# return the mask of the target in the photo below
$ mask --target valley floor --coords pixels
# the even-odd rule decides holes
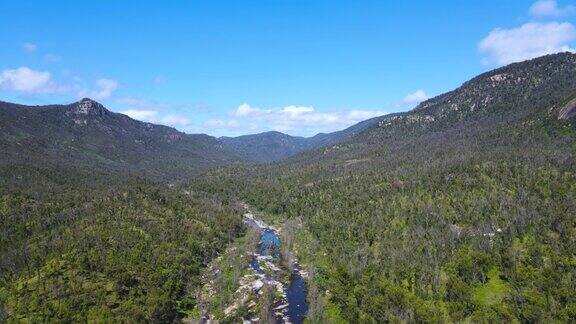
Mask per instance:
[[[203,278],[204,283],[200,296],[202,307],[202,317],[203,321],[215,320],[252,322],[259,323],[303,323],[308,307],[306,300],[306,287],[305,280],[307,273],[301,269],[297,261],[291,254],[287,255],[281,252],[288,251],[282,248],[281,229],[267,224],[249,211],[244,214],[244,222],[249,230],[245,237],[240,238],[235,242],[220,256],[210,264]]]

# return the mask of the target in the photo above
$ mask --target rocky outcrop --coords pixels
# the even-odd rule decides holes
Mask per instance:
[[[567,120],[572,118],[576,116],[576,99],[574,99],[571,101],[560,110],[558,118],[561,120]]]
[[[84,98],[74,105],[69,112],[73,114],[83,115],[102,116],[106,115],[110,112],[101,104],[88,98]]]

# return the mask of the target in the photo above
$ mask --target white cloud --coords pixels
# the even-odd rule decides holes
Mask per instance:
[[[564,7],[559,7],[556,0],[541,0],[536,2],[530,7],[529,11],[531,15],[538,18],[551,17],[559,17],[571,14],[575,12],[575,7],[571,5],[568,5]]]
[[[574,51],[570,46],[571,42],[576,39],[576,28],[571,24],[566,22],[562,23],[555,22],[545,23],[539,23],[531,22],[516,28],[508,29],[504,29],[498,28],[492,31],[480,42],[479,47],[480,52],[484,55],[483,62],[489,64],[503,65],[529,59],[548,54],[569,51]]]
[[[239,117],[250,117],[259,116],[267,114],[271,112],[271,110],[263,110],[258,108],[254,108],[252,107],[248,104],[244,103],[239,106],[232,114]]]
[[[157,111],[149,110],[144,110],[128,109],[130,110],[120,111],[120,113],[124,114],[134,119],[136,119],[142,121],[151,122],[155,121],[158,113]]]
[[[408,104],[418,104],[423,101],[424,101],[430,98],[429,97],[422,89],[418,90],[413,93],[409,94],[403,99],[403,103]]]
[[[22,67],[15,69],[10,69],[0,72],[0,90],[16,91],[28,93],[53,93],[65,91],[66,87],[58,85],[53,81],[50,73],[49,72],[33,70],[27,67]]]
[[[368,110],[350,110],[323,112],[316,111],[314,107],[290,105],[282,108],[268,109],[257,108],[244,103],[230,114],[237,119],[229,121],[220,119],[215,119],[209,120],[204,123],[204,127],[227,129],[232,128],[241,129],[245,131],[256,132],[271,130],[294,133],[301,135],[313,135],[319,132],[333,131],[342,129],[364,120],[374,117],[383,115],[387,112],[382,111]]]
[[[174,114],[170,114],[163,116],[160,115],[159,111],[153,110],[131,109],[120,111],[120,113],[124,114],[134,119],[146,122],[165,125],[172,126],[187,126],[191,124],[189,117]]]
[[[22,47],[23,50],[28,53],[32,53],[36,51],[37,49],[37,45],[29,42],[27,42],[23,44]]]
[[[386,114],[386,112],[380,111],[360,110],[352,110],[348,112],[347,113],[347,117],[353,120],[361,121]]]
[[[175,105],[165,104],[145,99],[134,97],[121,97],[114,100],[119,104],[130,107],[120,112],[136,119],[142,121],[158,124],[166,125],[175,127],[180,126],[188,126],[192,124],[192,122],[189,117],[178,114],[168,113],[169,110],[178,109]]]
[[[3,89],[27,92],[37,92],[46,87],[49,83],[51,79],[51,75],[49,72],[35,71],[27,67],[20,67],[20,68],[9,70],[4,70],[0,75],[0,85]]]
[[[119,85],[117,81],[109,79],[97,79],[96,82],[96,88],[92,90],[88,90],[84,89],[85,90],[80,91],[79,96],[82,97],[88,97],[97,100],[102,100],[110,98],[115,90],[117,90]]]
[[[295,117],[301,115],[314,112],[314,108],[312,107],[304,107],[291,105],[286,107],[281,110],[282,112],[290,115]]]
[[[272,121],[280,124],[287,129],[291,129],[291,127],[299,124],[304,125],[328,125],[337,123],[342,120],[342,113],[324,113],[316,112],[314,108],[312,107],[295,106],[291,105],[283,108],[274,115]]]

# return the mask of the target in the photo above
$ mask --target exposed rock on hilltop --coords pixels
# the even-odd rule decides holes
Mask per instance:
[[[101,104],[93,100],[86,98],[68,105],[28,106],[0,102],[0,147],[4,155],[0,163],[5,164],[51,165],[68,168],[73,167],[87,167],[106,172],[116,172],[128,174],[137,174],[155,179],[184,179],[212,167],[227,164],[239,160],[235,153],[228,152],[216,138],[206,135],[189,135],[169,127],[137,121],[127,116],[109,111]]]
[[[101,104],[88,98],[85,98],[73,105],[69,112],[74,114],[93,115],[103,116],[110,112]]]

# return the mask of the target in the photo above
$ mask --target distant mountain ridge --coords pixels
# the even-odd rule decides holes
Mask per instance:
[[[185,179],[198,174],[210,168],[240,162],[267,162],[279,160],[307,150],[334,143],[348,138],[369,126],[378,122],[377,118],[360,123],[345,130],[328,134],[319,134],[311,138],[296,137],[276,132],[271,132],[235,137],[223,137],[219,139],[205,134],[185,134],[170,127],[138,121],[122,114],[109,111],[102,104],[87,98],[71,104],[63,105],[29,106],[5,102],[0,102],[0,147],[2,154],[1,165],[33,165],[52,166],[60,168],[87,168],[107,172],[113,172],[138,175],[154,179]]]
[[[220,137],[226,148],[247,160],[259,162],[271,162],[284,159],[305,151],[337,143],[349,139],[370,127],[377,124],[384,118],[388,116],[398,116],[404,113],[398,113],[384,116],[375,117],[358,123],[343,130],[330,133],[320,133],[311,137],[302,137],[289,135],[279,132],[273,131],[256,134],[233,137]]]
[[[169,127],[138,121],[125,115],[109,111],[102,104],[87,98],[68,105],[27,106],[0,101],[0,149],[2,153],[1,165],[23,164],[56,166],[60,168],[78,167],[111,172],[129,173],[155,179],[180,179],[194,176],[210,168],[241,162],[273,162],[325,147],[331,152],[342,151],[341,145],[363,147],[388,139],[443,130],[462,123],[503,123],[517,121],[546,109],[559,119],[571,121],[576,114],[576,54],[560,53],[514,64],[484,73],[464,83],[461,87],[423,102],[411,111],[372,118],[340,131],[308,137],[291,136],[276,131],[236,137],[214,137],[202,134],[186,134]],[[337,144],[339,150],[329,148]]]
[[[127,116],[109,111],[102,105],[90,99],[86,98],[70,105],[25,106],[0,101],[0,147],[3,156],[0,163],[9,164],[53,165],[61,168],[72,167],[84,167],[113,172],[136,174],[156,179],[186,177],[193,175],[210,167],[232,163],[241,159],[225,149],[219,141],[209,135],[192,135],[183,133],[169,127],[136,121]]]
[[[241,225],[245,210],[238,200],[285,224],[284,242],[291,241],[317,275],[309,275],[310,304],[317,308],[306,317],[311,323],[368,322],[574,322],[576,303],[573,275],[576,228],[576,54],[565,53],[541,57],[484,73],[452,91],[430,99],[408,112],[372,118],[342,131],[305,138],[274,132],[220,139],[205,135],[187,135],[169,127],[141,122],[111,111],[89,98],[72,104],[33,107],[0,102],[0,292],[0,319],[81,321],[102,319],[125,321],[173,322],[198,311],[199,305],[217,304],[215,314],[224,314],[230,303],[224,298],[231,290],[211,280],[206,286],[200,276],[207,268],[228,277],[241,272],[247,261],[242,255],[245,243],[231,240],[245,233]],[[197,299],[208,285],[215,293],[207,299]],[[231,313],[229,320],[247,310],[243,305]],[[222,250],[224,257],[205,267]],[[171,182],[196,177],[184,185]]]
[[[434,145],[444,146],[460,142],[469,141],[475,144],[492,141],[501,145],[503,141],[526,140],[522,132],[531,132],[538,133],[550,128],[550,137],[554,138],[559,127],[570,133],[576,126],[576,54],[566,52],[548,55],[502,67],[479,75],[465,82],[458,88],[425,101],[406,113],[394,114],[378,117],[376,123],[371,123],[355,136],[317,149],[302,153],[281,163],[297,168],[316,163],[323,163],[334,160],[361,160],[368,156],[383,158],[382,152],[398,150],[404,152],[411,151],[416,143],[430,148]],[[505,137],[502,133],[513,133]],[[507,145],[521,145],[509,143]]]
[[[512,64],[481,74],[462,84],[459,88],[426,100],[409,112],[392,114],[376,117],[359,123],[344,130],[326,134],[319,134],[308,138],[292,136],[276,132],[269,132],[230,138],[226,137],[220,138],[229,150],[247,159],[259,162],[272,162],[290,157],[302,152],[336,144],[349,140],[362,133],[368,136],[402,136],[416,132],[426,132],[443,129],[461,122],[477,121],[489,118],[495,118],[499,120],[518,120],[545,107],[555,110],[559,118],[568,119],[576,116],[576,100],[562,103],[560,99],[571,99],[576,96],[576,80],[572,76],[576,71],[576,55],[567,52],[549,55],[526,61]],[[355,142],[367,144],[366,139],[360,136]],[[547,94],[554,94],[553,98]]]
[[[576,54],[562,52],[510,65],[480,75],[454,90],[423,102],[409,113],[384,117],[348,140],[302,153],[274,164],[225,169],[213,177],[215,182],[222,181],[247,203],[281,219],[294,228],[306,229],[315,244],[303,243],[300,250],[326,251],[310,257],[311,267],[323,278],[314,282],[330,304],[330,310],[314,318],[308,317],[311,322],[575,322],[576,299],[572,265],[568,266],[575,250],[576,180]],[[331,320],[330,314],[342,314],[343,319]]]
[[[268,162],[282,159],[311,148],[310,144],[306,138],[302,137],[292,136],[276,131],[271,131],[262,133],[235,137],[221,137],[219,138],[227,148],[247,160],[262,162]]]

